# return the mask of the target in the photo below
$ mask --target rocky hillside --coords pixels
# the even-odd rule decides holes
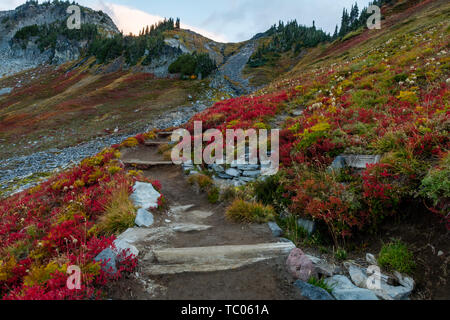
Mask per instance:
[[[66,62],[78,59],[82,53],[83,49],[86,49],[87,39],[74,39],[67,36],[61,35],[54,39],[55,43],[49,47],[40,47],[36,41],[39,36],[38,34],[33,34],[20,42],[15,37],[18,32],[32,26],[46,26],[65,25],[69,15],[66,9],[72,4],[69,2],[55,2],[39,4],[33,1],[29,1],[13,10],[0,12],[0,57],[3,62],[0,68],[0,75],[6,76],[24,70],[46,63],[60,64]],[[80,6],[81,10],[81,20],[82,24],[95,26],[102,33],[111,35],[119,33],[119,31],[109,16],[102,12],[98,12],[88,8]]]

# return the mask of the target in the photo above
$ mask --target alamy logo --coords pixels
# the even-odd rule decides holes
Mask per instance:
[[[172,150],[171,157],[173,163],[179,165],[191,161],[196,165],[200,165],[204,164],[211,165],[215,164],[220,165],[231,165],[234,161],[238,165],[252,165],[261,164],[261,174],[266,176],[271,175],[275,175],[279,169],[279,130],[271,130],[271,136],[269,141],[268,134],[268,130],[262,129],[257,131],[253,129],[244,130],[240,129],[237,130],[231,129],[226,130],[226,135],[225,140],[221,131],[216,129],[210,129],[203,133],[201,121],[194,121],[194,137],[192,137],[189,131],[185,129],[179,129],[174,131],[171,138],[172,142],[180,142]],[[208,143],[207,147],[203,148],[203,143]],[[271,152],[267,151],[270,143]],[[194,150],[192,151],[192,140],[194,144]]]
[[[75,5],[72,5],[67,8],[67,14],[71,14],[67,20],[67,28],[70,30],[77,29],[77,30],[81,29],[81,10],[79,6]]]
[[[79,266],[76,266],[72,265],[67,268],[67,274],[69,274],[69,276],[66,282],[67,288],[70,290],[80,290],[81,288],[81,270]]]
[[[370,5],[367,10],[368,14],[373,14],[368,18],[367,23],[367,27],[372,30],[375,29],[381,29],[381,8],[375,5]]]

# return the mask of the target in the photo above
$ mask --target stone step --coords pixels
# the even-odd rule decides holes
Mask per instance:
[[[177,232],[186,233],[193,232],[204,231],[208,230],[212,228],[212,226],[196,224],[188,223],[178,223],[171,226],[174,231]]]
[[[167,144],[167,142],[159,141],[145,141],[144,145],[147,146],[151,147],[153,146],[157,146],[157,147],[162,145]]]
[[[287,256],[295,246],[293,243],[268,243],[266,244],[244,245],[214,246],[210,247],[184,248],[175,248],[153,251],[153,257],[156,262],[151,264],[146,267],[147,272],[153,275],[172,274],[192,272],[208,272],[221,271],[235,269],[258,262],[282,256]]]
[[[172,135],[174,133],[171,131],[169,132],[157,132],[157,135],[163,137],[167,137]]]
[[[148,168],[158,166],[163,166],[174,165],[173,162],[169,161],[145,161],[132,159],[130,160],[123,160],[124,165],[129,166],[135,166],[141,168]]]

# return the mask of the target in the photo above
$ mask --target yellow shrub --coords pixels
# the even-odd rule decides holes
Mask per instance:
[[[85,186],[85,184],[83,180],[78,179],[78,180],[75,181],[73,186],[75,187],[73,188],[81,188]]]
[[[110,166],[109,168],[108,166],[108,171],[110,175],[113,175],[123,170],[121,167],[115,166]]]
[[[12,271],[15,267],[17,263],[14,257],[12,256],[8,259],[10,260],[3,261],[5,260],[0,260],[0,281],[5,281],[12,277]]]
[[[36,265],[32,267],[28,275],[24,279],[24,285],[30,287],[36,285],[43,284],[51,278],[51,275],[58,271],[65,274],[67,271],[67,264],[60,266],[54,261],[45,266]]]
[[[136,209],[133,203],[129,198],[129,191],[127,186],[124,186],[113,192],[111,196],[111,200],[105,208],[105,214],[101,217],[99,222],[98,227],[94,232],[100,232],[109,235],[116,234],[124,231],[134,226],[135,222],[136,214]]]
[[[127,176],[135,177],[139,176],[143,174],[143,171],[139,170],[140,171],[134,170],[130,170],[127,172]]]
[[[104,159],[104,158],[100,153],[99,155],[89,158],[86,159],[81,162],[82,166],[91,166],[89,167],[99,166],[102,162]]]
[[[128,148],[136,147],[139,143],[137,139],[133,137],[126,139],[121,145],[121,146],[130,147]]]
[[[147,140],[153,140],[157,138],[157,136],[154,131],[149,131],[151,132],[148,132],[144,134],[144,138]]]
[[[240,199],[236,199],[226,210],[226,215],[228,219],[238,222],[244,222],[251,223],[253,222],[258,223],[262,223],[267,222],[275,218],[275,212],[274,208],[270,206],[266,206],[260,203],[248,202]]]
[[[416,103],[418,100],[416,93],[411,91],[400,91],[400,93],[397,97],[399,100],[408,102],[412,103]]]
[[[205,190],[211,186],[213,185],[213,180],[208,176],[201,174],[197,174],[189,177],[188,182],[192,185],[197,185],[201,190]]]
[[[62,189],[64,184],[66,184],[70,182],[68,179],[65,179],[57,181],[56,182],[52,184],[51,188],[55,191],[58,191]]]
[[[89,176],[88,184],[92,184],[96,182],[103,176],[103,172],[99,169],[96,169],[94,173],[90,175]]]

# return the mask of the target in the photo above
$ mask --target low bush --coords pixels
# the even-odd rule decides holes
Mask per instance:
[[[266,206],[260,203],[249,202],[237,199],[227,208],[226,213],[227,218],[233,221],[239,222],[254,223],[264,223],[275,219],[276,214],[274,208],[270,206]]]
[[[415,263],[414,261],[412,252],[408,249],[407,245],[398,240],[384,245],[379,253],[378,262],[381,267],[386,269],[390,271],[398,271],[402,273],[411,274],[415,267]]]
[[[102,233],[109,234],[109,235],[118,234],[134,226],[135,224],[136,213],[136,209],[133,204],[129,197],[130,192],[128,186],[123,185],[112,193],[110,202],[105,206],[105,214],[100,218],[100,222],[98,226],[98,230]]]

